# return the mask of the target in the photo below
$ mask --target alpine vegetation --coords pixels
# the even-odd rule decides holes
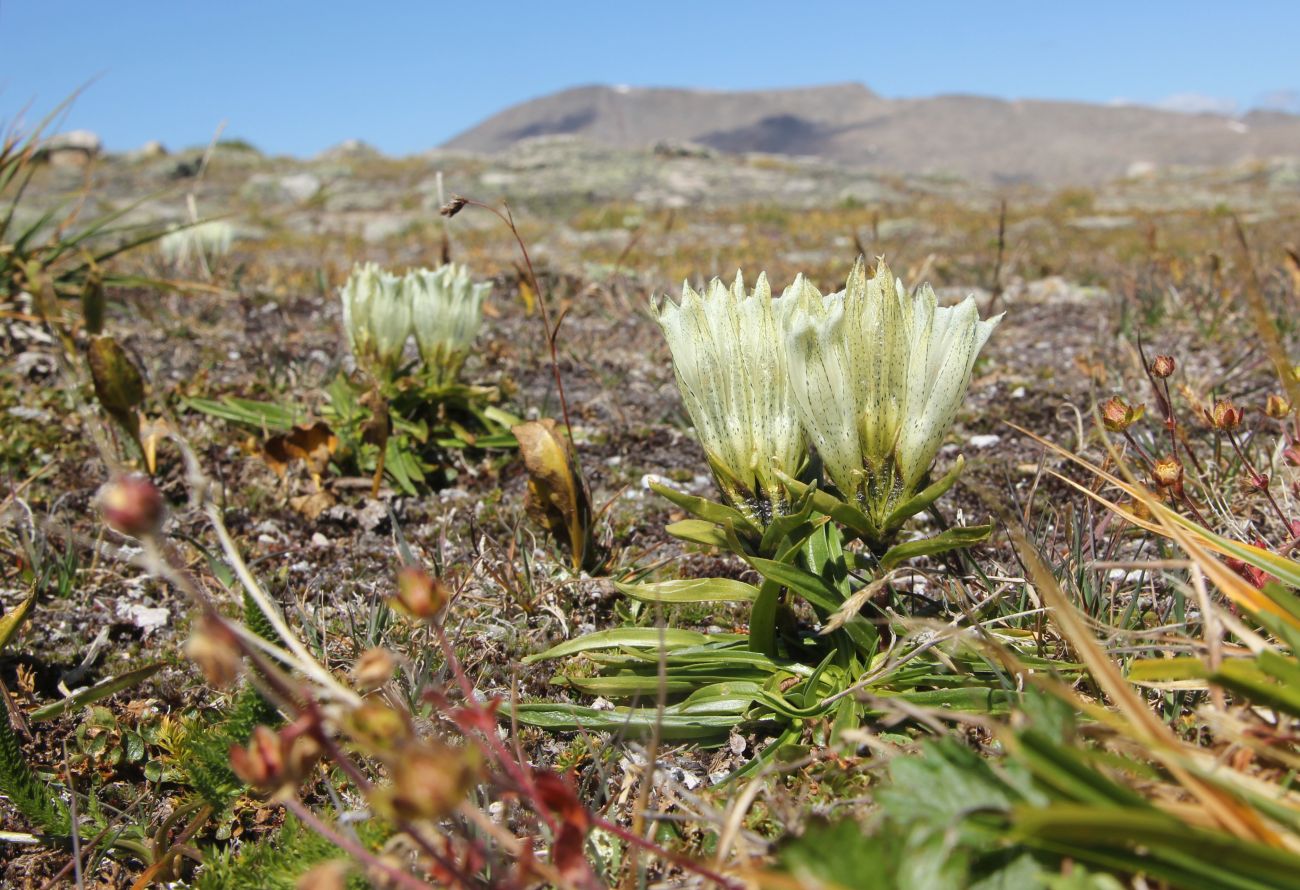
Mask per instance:
[[[392,379],[402,362],[402,354],[411,330],[412,315],[410,293],[403,279],[384,270],[373,262],[356,266],[340,291],[344,325],[351,349],[359,364],[377,379]]]
[[[227,254],[233,241],[233,228],[229,223],[219,220],[210,220],[192,225],[176,228],[159,238],[159,249],[165,262],[176,268],[184,268],[199,260],[209,265]]]
[[[859,508],[882,538],[892,533],[890,515],[918,494],[969,386],[975,359],[1002,317],[981,321],[973,297],[954,307],[938,307],[932,287],[924,284],[911,295],[881,260],[871,279],[861,258],[848,277],[845,290],[824,296],[801,276],[785,295],[796,302],[783,315],[791,388],[803,427],[818,453],[829,479],[845,499]]]
[[[730,290],[717,278],[700,294],[684,283],[680,303],[665,300],[651,305],[670,347],[676,379],[689,415],[718,485],[729,502],[762,525],[784,511],[789,499],[779,475],[796,476],[806,462],[805,440],[795,408],[779,318],[791,301],[787,296],[773,301],[766,275],[760,275],[752,292],[747,291],[739,272]]]
[[[464,265],[444,264],[436,270],[418,269],[408,273],[403,284],[410,293],[414,331],[421,355],[433,383],[439,387],[454,384],[469,354],[481,326],[483,303],[491,289],[490,283],[474,283]]]
[[[448,263],[435,270],[420,267],[398,277],[373,263],[356,266],[340,292],[346,333],[357,362],[378,379],[392,381],[401,366],[405,344],[414,332],[429,382],[436,388],[446,388],[455,383],[481,326],[483,302],[490,291],[489,283],[474,283],[466,267]]]

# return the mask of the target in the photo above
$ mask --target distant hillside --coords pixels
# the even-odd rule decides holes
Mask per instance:
[[[492,153],[534,136],[571,134],[602,145],[638,150],[662,141],[693,142],[722,151],[811,155],[876,172],[954,175],[983,182],[1092,183],[1127,176],[1137,165],[1223,167],[1255,159],[1300,155],[1300,117],[1274,112],[1253,112],[1237,119],[1213,114],[1188,114],[1143,107],[1032,100],[1009,101],[964,95],[895,100],[882,98],[858,83],[810,88],[746,92],[715,92],[679,89],[588,86],[566,90],[508,108],[447,142],[447,148]]]

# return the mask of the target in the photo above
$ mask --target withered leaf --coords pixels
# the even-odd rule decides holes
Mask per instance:
[[[334,505],[337,501],[333,493],[326,489],[322,489],[310,494],[292,497],[289,501],[291,508],[298,512],[310,520],[315,520],[325,511]]]
[[[271,436],[263,444],[262,454],[265,461],[278,475],[283,476],[294,459],[303,461],[315,484],[319,486],[321,478],[338,446],[338,438],[324,420],[308,425],[296,425],[288,433]]]
[[[557,430],[555,420],[549,418],[538,421],[529,421],[511,428],[519,443],[521,456],[529,475],[526,509],[530,517],[547,529],[560,546],[571,554],[575,568],[581,569],[592,558],[594,547],[591,538],[592,512],[587,491],[574,465],[572,447],[566,438]]]

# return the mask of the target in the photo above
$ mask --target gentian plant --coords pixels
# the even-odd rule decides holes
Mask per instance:
[[[730,578],[620,581],[615,585],[632,600],[666,606],[688,603],[747,603],[748,633],[706,634],[686,630],[626,627],[566,641],[530,661],[582,654],[587,664],[561,674],[555,682],[605,698],[653,698],[665,685],[672,702],[662,709],[634,705],[609,711],[543,702],[519,705],[515,714],[525,722],[557,729],[652,730],[664,738],[721,739],[738,724],[776,723],[780,740],[744,769],[751,770],[814,722],[832,736],[856,725],[872,711],[852,694],[859,689],[953,707],[997,708],[1007,701],[989,666],[971,646],[949,645],[942,659],[919,659],[905,670],[886,657],[885,645],[907,632],[889,611],[863,614],[887,594],[895,570],[909,559],[969,546],[988,538],[991,525],[945,529],[929,537],[898,542],[905,521],[932,506],[957,481],[961,459],[937,481],[930,481],[931,467],[969,386],[975,359],[1000,319],[981,321],[972,298],[955,307],[940,307],[928,285],[910,293],[882,262],[871,277],[860,259],[842,291],[824,295],[802,277],[775,300],[763,275],[750,293],[739,276],[730,289],[716,279],[701,294],[685,286],[680,302],[657,302],[651,307],[667,339],[682,399],[723,497],[719,503],[654,483],[653,489],[693,516],[667,526],[670,535],[735,554],[760,577],[758,585]]]
[[[448,470],[447,450],[512,448],[518,445],[510,429],[521,420],[497,405],[502,396],[496,387],[467,384],[460,379],[482,324],[482,308],[492,286],[485,282],[474,282],[467,267],[447,263],[437,269],[418,268],[397,276],[373,263],[357,264],[339,292],[344,332],[358,371],[351,376],[341,373],[325,388],[329,403],[320,412],[337,438],[337,450],[330,450],[334,463],[372,474],[376,494],[385,475],[410,495],[417,492],[431,470]],[[303,429],[301,413],[285,406],[251,401],[191,399],[191,407],[259,429],[293,437]],[[419,348],[419,361],[407,359],[405,350],[413,335]]]

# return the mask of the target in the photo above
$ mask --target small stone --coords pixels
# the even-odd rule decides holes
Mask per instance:
[[[982,434],[969,437],[969,442],[972,447],[978,449],[983,449],[991,447],[997,444],[1001,441],[1001,436],[994,434]]]

